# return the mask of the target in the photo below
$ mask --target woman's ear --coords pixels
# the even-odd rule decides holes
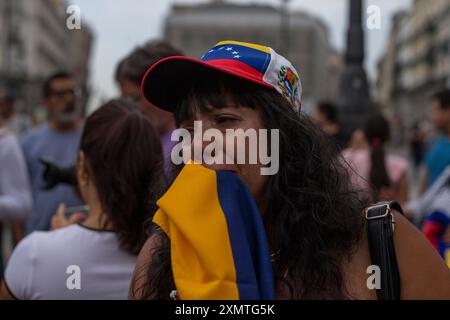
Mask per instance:
[[[77,166],[77,175],[78,185],[82,187],[86,186],[89,180],[89,175],[86,164],[86,158],[84,152],[80,149],[79,156]]]

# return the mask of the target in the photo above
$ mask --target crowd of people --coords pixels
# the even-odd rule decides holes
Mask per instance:
[[[444,89],[434,94],[430,102],[430,117],[434,126],[436,136],[427,148],[425,134],[420,128],[418,124],[414,124],[404,144],[409,146],[410,160],[389,144],[391,137],[390,123],[381,112],[375,112],[367,116],[363,124],[348,137],[340,127],[337,114],[337,108],[332,103],[324,102],[318,105],[314,118],[317,124],[334,140],[341,146],[341,154],[344,160],[348,164],[352,185],[356,187],[362,197],[372,201],[394,200],[402,204],[406,217],[420,229],[440,253],[450,268],[450,254],[447,250],[450,242],[450,230],[449,225],[450,209],[450,181],[448,173],[450,169],[450,124],[450,89]]]
[[[379,292],[367,287],[367,267],[372,264],[373,244],[368,242],[366,208],[380,201],[394,200],[403,206],[404,215],[392,208],[393,239],[402,299],[450,299],[450,89],[438,92],[430,102],[431,117],[440,136],[422,159],[414,149],[414,161],[422,168],[417,197],[411,195],[411,169],[408,160],[389,149],[390,123],[380,112],[373,112],[353,133],[345,132],[339,123],[338,109],[330,102],[319,103],[313,115],[301,113],[301,76],[287,60],[268,47],[232,41],[218,43],[199,60],[184,57],[181,51],[162,41],[150,41],[132,51],[117,64],[115,76],[121,96],[107,102],[83,120],[75,78],[69,73],[61,71],[50,76],[43,85],[42,103],[48,113],[46,122],[18,136],[6,128],[14,108],[14,96],[0,96],[0,222],[11,229],[15,248],[9,259],[0,259],[1,284],[0,299],[142,299],[260,297],[282,299],[379,299]],[[197,175],[209,177],[212,173],[219,189],[222,179],[219,172],[232,172],[245,187],[248,197],[242,200],[242,188],[227,188],[226,197],[214,188],[202,188],[201,178],[187,179],[186,165],[173,165],[171,158],[174,133],[178,127],[192,132],[194,121],[202,121],[204,130],[217,129],[224,134],[229,129],[279,129],[279,171],[271,176],[260,175],[261,164],[235,163],[204,165],[208,170]],[[228,230],[234,265],[231,269],[209,265],[200,248],[209,245],[220,262],[223,247],[212,246],[224,240],[220,232],[204,232],[198,219],[221,206],[225,215],[233,207],[236,213],[250,207],[260,214],[252,220],[242,212],[243,229],[236,228],[237,222],[226,220],[228,227],[212,219],[211,230]],[[262,225],[264,236],[259,241],[263,259],[249,261],[251,281],[237,277],[241,270],[238,248],[251,248],[251,257],[255,250],[254,240],[245,231]],[[71,265],[80,269],[81,286],[71,290],[67,285],[68,269]],[[259,280],[262,260],[268,262],[271,279]],[[186,206],[192,209],[193,220],[179,218]],[[259,295],[250,295],[250,284],[258,289]],[[228,47],[239,54],[227,56]]]

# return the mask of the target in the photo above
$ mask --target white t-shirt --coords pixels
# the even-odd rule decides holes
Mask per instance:
[[[119,249],[119,242],[117,236],[114,232],[91,229],[80,225],[72,225],[65,228],[49,232],[37,231],[29,235],[18,244],[12,255],[5,272],[5,283],[11,294],[18,299],[127,299],[132,274],[137,257]]]

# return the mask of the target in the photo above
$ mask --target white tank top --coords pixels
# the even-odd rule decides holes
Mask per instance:
[[[119,243],[115,232],[91,229],[80,225],[72,225],[62,229],[46,232],[41,231],[33,232],[19,243],[12,255],[5,272],[5,283],[11,294],[18,299],[127,299],[131,279],[137,257],[119,249]]]

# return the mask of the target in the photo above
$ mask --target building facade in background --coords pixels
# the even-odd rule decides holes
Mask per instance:
[[[174,4],[164,24],[164,38],[181,49],[190,57],[200,58],[205,51],[221,40],[234,40],[267,45],[288,58],[299,72],[303,86],[303,108],[307,110],[318,100],[327,99],[334,100],[336,97],[339,78],[343,63],[339,54],[330,47],[327,26],[319,19],[303,12],[287,12],[268,5],[246,4],[236,4],[223,1],[214,1],[205,4],[187,5]]]
[[[60,0],[1,0],[0,5],[0,55],[0,87],[6,88],[16,96],[18,106],[22,111],[42,118],[42,110],[38,108],[41,98],[42,83],[51,73],[61,70],[72,72],[75,76],[83,98],[83,106],[85,106],[89,93],[88,81],[89,71],[89,60],[93,38],[90,29],[83,24],[79,30],[69,30],[66,25],[66,21],[69,16],[66,11],[67,4]]]
[[[406,129],[415,123],[428,118],[430,114],[431,96],[434,92],[443,88],[447,85],[450,77],[450,2],[446,0],[415,0],[411,10],[397,13],[394,17],[393,25],[385,53],[379,64],[379,74],[377,82],[378,97],[388,115],[399,120]]]

